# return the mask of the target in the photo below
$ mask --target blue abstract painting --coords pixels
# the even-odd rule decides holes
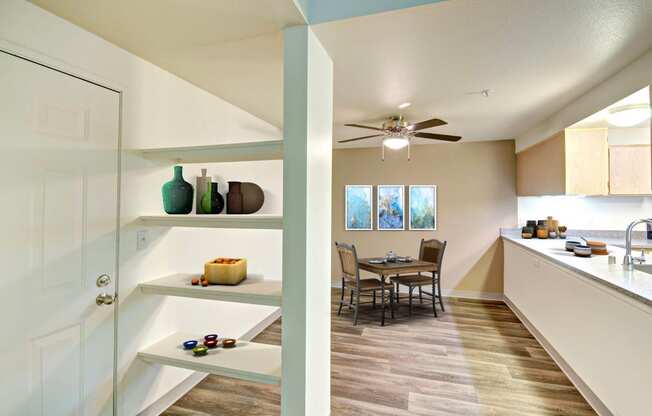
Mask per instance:
[[[378,230],[404,230],[404,185],[378,185],[377,206],[377,217]]]
[[[411,185],[409,189],[409,226],[410,230],[436,230],[436,186],[432,185]]]
[[[372,230],[372,191],[373,189],[371,185],[347,185],[345,188],[345,230]]]

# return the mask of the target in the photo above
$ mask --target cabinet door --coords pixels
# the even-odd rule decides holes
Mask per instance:
[[[652,187],[650,171],[652,169],[651,162],[651,150],[649,145],[612,145],[609,150],[610,170],[610,194],[617,195],[629,195],[652,194]]]

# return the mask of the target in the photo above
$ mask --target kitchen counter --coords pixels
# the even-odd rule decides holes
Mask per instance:
[[[606,286],[647,305],[652,307],[652,275],[638,270],[630,271],[625,271],[621,263],[625,252],[623,248],[608,244],[609,253],[616,256],[617,264],[608,265],[608,256],[593,256],[589,258],[581,258],[565,250],[565,239],[523,239],[518,235],[503,232],[502,236],[505,240],[510,241],[552,262]],[[616,241],[605,241],[610,244]]]

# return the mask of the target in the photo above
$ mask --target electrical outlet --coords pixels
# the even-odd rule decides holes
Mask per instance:
[[[148,246],[149,240],[148,230],[139,230],[137,233],[137,250],[142,250],[144,249]]]

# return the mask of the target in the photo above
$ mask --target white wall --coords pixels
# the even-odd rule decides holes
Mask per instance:
[[[621,70],[548,118],[517,137],[516,142],[516,149],[517,153],[543,140],[600,110],[652,83],[652,48],[638,59],[628,64]],[[649,93],[652,94],[652,88]]]
[[[629,128],[616,128],[608,127],[608,141],[609,145],[650,145],[650,136],[651,132],[649,127]]]
[[[136,251],[136,218],[143,213],[161,212],[160,185],[171,177],[171,167],[157,165],[143,160],[134,153],[125,151],[123,166],[121,249],[119,366],[121,415],[135,415],[191,374],[185,370],[149,365],[134,359],[139,349],[177,330],[215,331],[233,336],[242,334],[270,313],[272,308],[154,296],[145,296],[134,290],[138,283],[176,271],[198,270],[207,256],[230,255],[247,257],[252,270],[280,278],[281,236],[279,231],[198,230],[186,229],[150,229],[150,245],[144,250]],[[0,5],[0,47],[24,53],[66,70],[103,81],[124,91],[123,144],[126,149],[233,142],[281,138],[281,132],[276,128],[105,41],[50,14],[23,0],[1,0]],[[225,164],[210,166],[209,170],[223,181],[231,179],[251,180],[263,184],[268,202],[265,211],[281,213],[281,187],[282,168],[279,161],[255,166]],[[262,244],[266,250],[257,250],[252,241]],[[187,171],[186,178],[191,183],[192,172]]]
[[[636,219],[652,217],[652,197],[634,196],[583,197],[577,196],[544,196],[540,197],[518,197],[518,219],[519,225],[525,225],[526,220],[539,219],[545,219],[549,214],[559,219],[560,223],[574,229],[601,230],[619,230],[624,231],[628,224]],[[645,230],[642,225],[640,230]]]

